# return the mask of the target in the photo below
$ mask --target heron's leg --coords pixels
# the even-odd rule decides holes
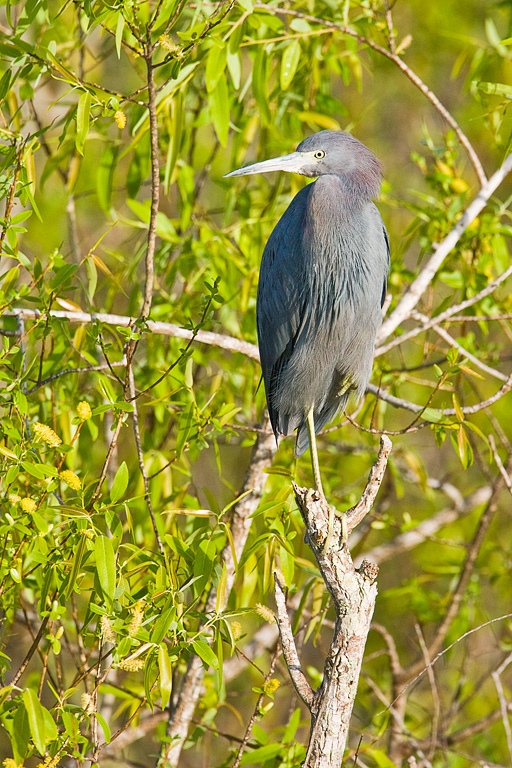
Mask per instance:
[[[314,405],[310,410],[307,417],[307,424],[311,458],[314,480],[315,488],[322,499],[327,504],[329,513],[328,524],[328,530],[324,545],[324,552],[328,550],[331,544],[333,538],[335,509],[332,505],[328,504],[323,490],[319,466],[316,439],[314,419]]]
[[[314,419],[314,406],[312,406],[307,416],[307,425],[313,474],[315,487],[322,499],[325,500],[325,496],[322,485],[318,459]]]
[[[345,514],[337,511],[332,505],[328,504],[323,490],[319,466],[316,439],[314,420],[314,405],[307,414],[307,425],[313,474],[315,487],[321,498],[326,502],[329,512],[327,536],[324,545],[324,552],[328,550],[332,542],[334,530],[334,516],[340,518],[342,531],[341,536],[341,541],[346,542],[348,538],[347,524]]]

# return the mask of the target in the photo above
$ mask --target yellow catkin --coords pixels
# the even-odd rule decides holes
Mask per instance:
[[[3,768],[19,768],[18,764],[16,762],[13,758],[5,758],[2,764]]]
[[[100,622],[100,629],[101,635],[103,639],[109,642],[114,643],[116,639],[116,635],[114,631],[110,620],[108,616],[102,616]]]
[[[61,438],[48,426],[42,423],[36,422],[33,426],[33,430],[35,435],[40,439],[51,447],[55,447],[59,446],[62,442]]]
[[[119,110],[117,110],[114,115],[114,119],[119,129],[121,130],[125,127],[126,123],[126,116],[123,111]]]
[[[71,470],[67,469],[59,473],[59,477],[71,488],[77,491],[81,490],[82,485],[79,477]]]
[[[265,606],[260,603],[256,604],[256,611],[260,617],[269,623],[275,623],[275,618],[274,614],[271,609]]]
[[[143,610],[141,606],[137,605],[134,610],[131,621],[128,627],[128,633],[129,637],[134,637],[137,633],[141,626],[143,618]]]
[[[20,505],[23,511],[29,514],[31,514],[35,512],[37,508],[37,505],[35,501],[29,497],[21,498]]]
[[[92,714],[95,710],[94,704],[94,700],[92,695],[84,691],[81,696],[81,705],[86,714]]]
[[[277,690],[280,685],[280,681],[275,678],[271,678],[265,682],[264,686],[264,690],[267,695],[271,695]]]
[[[77,406],[77,413],[80,419],[84,421],[91,418],[92,414],[91,407],[87,401],[80,401]]]
[[[14,506],[15,505],[19,502],[21,501],[21,497],[18,494],[12,493],[8,495],[9,503]]]
[[[133,672],[141,670],[144,666],[144,660],[139,658],[129,658],[121,661],[118,666],[123,670]]]
[[[175,44],[169,37],[165,35],[161,35],[159,38],[159,43],[161,47],[176,58],[180,58],[183,56],[183,52],[180,46]]]
[[[231,623],[231,630],[233,637],[235,641],[239,639],[240,639],[241,636],[243,631],[242,625],[238,621],[234,621],[232,622]]]

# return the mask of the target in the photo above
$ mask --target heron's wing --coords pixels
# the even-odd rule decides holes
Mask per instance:
[[[288,416],[278,412],[274,405],[274,395],[282,374],[292,354],[305,315],[304,310],[305,298],[301,276],[304,260],[302,242],[303,222],[311,185],[298,193],[274,229],[264,250],[261,264],[258,288],[257,321],[260,356],[271,423],[275,434],[289,434]],[[292,425],[291,431],[298,425]]]
[[[388,233],[383,221],[381,219],[384,238],[386,244],[387,254],[387,269],[384,278],[381,300],[381,309],[384,304],[386,296],[387,288],[387,279],[391,256],[390,251],[390,243]]]

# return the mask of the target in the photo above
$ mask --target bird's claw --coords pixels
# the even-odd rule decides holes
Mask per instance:
[[[326,553],[331,547],[334,537],[334,518],[336,517],[340,519],[341,525],[341,531],[340,544],[346,544],[348,537],[347,519],[345,513],[337,510],[334,506],[329,504],[328,506],[329,514],[327,535],[323,547],[323,552]]]

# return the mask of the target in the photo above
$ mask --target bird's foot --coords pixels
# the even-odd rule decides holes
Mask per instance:
[[[335,517],[339,518],[341,523],[341,534],[340,543],[343,544],[347,542],[348,538],[348,534],[347,523],[345,513],[340,512],[332,505],[328,504],[329,515],[328,522],[328,529],[326,538],[323,547],[323,554],[330,550],[334,537],[334,521]]]

